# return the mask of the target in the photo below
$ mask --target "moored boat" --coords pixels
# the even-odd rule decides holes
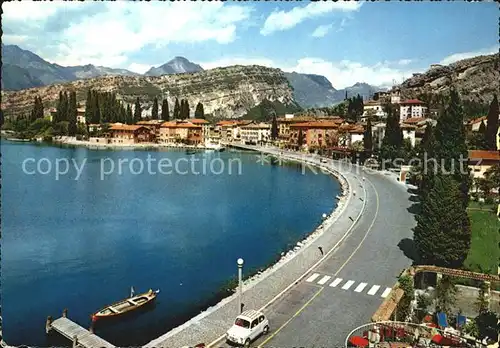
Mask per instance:
[[[156,298],[157,294],[161,291],[159,289],[154,291],[151,289],[143,294],[134,295],[132,287],[131,296],[128,298],[120,301],[107,306],[96,312],[91,315],[92,323],[102,319],[109,319],[118,317],[139,309],[144,307],[148,304],[152,303]]]

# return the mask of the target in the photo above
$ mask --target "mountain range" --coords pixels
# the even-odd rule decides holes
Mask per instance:
[[[205,70],[199,65],[194,63],[183,57],[178,56],[159,67],[152,67],[143,75],[123,69],[117,69],[94,65],[70,66],[66,67],[46,61],[32,52],[21,48],[15,45],[2,45],[2,75],[1,84],[2,90],[12,91],[60,83],[109,75],[130,76],[158,76],[174,74],[199,72]],[[292,72],[285,75],[293,89],[293,96],[296,102],[304,108],[330,106],[344,100],[347,91],[348,96],[359,94],[366,98],[381,89],[364,83],[359,83],[344,89],[336,90],[328,79],[322,75],[306,74]]]

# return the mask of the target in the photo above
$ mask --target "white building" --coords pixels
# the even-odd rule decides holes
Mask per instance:
[[[375,149],[379,149],[382,145],[383,137],[384,139],[385,133],[386,123],[384,122],[378,122],[380,123],[373,124],[372,127],[372,131],[373,145]]]
[[[406,100],[399,103],[400,107],[400,122],[402,122],[409,118],[422,118],[426,116],[426,112],[427,108],[425,107],[423,102],[417,99],[409,99],[411,100]]]
[[[403,124],[400,126],[402,131],[403,137],[403,139],[409,139],[412,146],[413,147],[415,147],[416,141],[416,126],[408,124]]]
[[[260,123],[258,124],[251,124],[240,127],[240,133],[241,141],[246,144],[261,144],[270,141],[271,135],[271,125],[267,123]]]
[[[387,113],[384,112],[382,103],[379,101],[375,101],[371,100],[364,103],[363,114],[360,121],[364,122],[370,117],[378,119],[384,119],[387,117]]]

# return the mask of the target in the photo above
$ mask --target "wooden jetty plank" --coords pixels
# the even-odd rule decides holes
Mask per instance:
[[[76,335],[79,345],[88,348],[92,348],[96,347],[103,348],[115,348],[115,346],[96,335],[90,332],[84,328],[72,321],[65,317],[62,317],[55,320],[51,323],[51,328],[58,332],[70,340],[74,340],[73,339]]]

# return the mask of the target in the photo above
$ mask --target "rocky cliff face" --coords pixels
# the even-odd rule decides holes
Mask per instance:
[[[480,56],[463,60],[454,63],[447,66],[435,65],[423,74],[416,74],[411,78],[403,82],[399,87],[402,97],[407,98],[413,98],[426,93],[439,94],[437,93],[447,94],[452,86],[456,88],[464,100],[468,100],[483,103],[489,103],[492,99],[494,93],[498,93],[499,87],[499,54],[492,54],[494,55]]]
[[[254,66],[235,66],[215,69],[192,73],[158,76],[106,76],[97,78],[87,79],[18,91],[6,92],[2,91],[2,108],[5,116],[16,115],[29,112],[33,104],[33,100],[36,95],[41,97],[45,107],[55,106],[60,91],[76,90],[78,101],[84,103],[88,89],[95,89],[101,91],[116,92],[118,98],[129,104],[133,104],[138,96],[147,114],[155,95],[160,100],[167,98],[170,105],[170,110],[173,110],[175,97],[188,99],[192,114],[197,103],[202,101],[206,114],[211,114],[217,118],[234,118],[241,117],[248,110],[266,99],[272,101],[279,101],[284,104],[293,103],[292,89],[282,70],[252,65]]]

